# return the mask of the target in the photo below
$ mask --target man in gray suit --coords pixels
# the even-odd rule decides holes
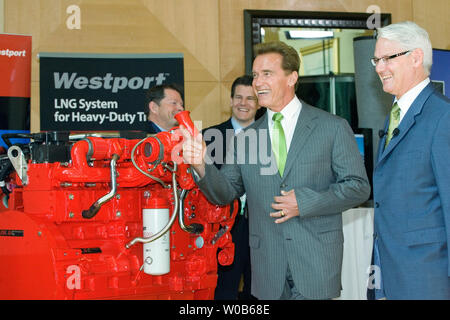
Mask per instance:
[[[183,158],[186,163],[190,163],[197,173],[197,183],[211,202],[223,205],[246,193],[249,213],[252,278],[252,294],[260,299],[327,299],[339,297],[341,288],[341,270],[343,251],[342,212],[363,202],[369,197],[370,187],[362,160],[352,130],[345,120],[300,101],[295,95],[300,59],[295,49],[281,42],[262,43],[255,47],[256,57],[253,64],[253,86],[260,104],[268,109],[265,115],[248,127],[234,139],[234,155],[218,170],[205,155],[206,148],[201,135],[192,137],[184,127],[179,127],[185,139],[183,145]]]

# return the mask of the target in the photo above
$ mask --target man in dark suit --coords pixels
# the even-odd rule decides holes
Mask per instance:
[[[174,116],[177,113],[184,110],[183,97],[182,91],[178,87],[177,85],[172,84],[156,85],[147,91],[147,102],[144,111],[149,121],[148,126],[147,133],[154,134],[163,131],[167,131],[178,124]]]
[[[429,78],[432,62],[432,48],[427,31],[412,22],[402,22],[378,29],[377,41],[372,62],[382,82],[383,90],[395,96],[393,108],[385,123],[385,133],[380,141],[378,152],[378,157],[373,176],[375,211],[374,228],[374,245],[373,256],[375,265],[374,284],[377,293],[376,298],[399,299],[450,299],[450,264],[449,260],[450,228],[450,101],[433,88]],[[375,285],[381,283],[381,288]]]
[[[214,164],[219,170],[225,160],[226,150],[233,137],[243,129],[254,122],[256,112],[259,107],[256,96],[252,87],[252,77],[247,75],[236,78],[231,87],[231,106],[232,116],[226,121],[217,125],[207,128],[203,131],[203,135],[208,148],[208,155],[215,160]],[[250,256],[248,225],[248,216],[245,195],[240,198],[239,205],[240,203],[239,213],[231,230],[231,234],[235,245],[235,253],[233,265],[227,266],[218,266],[218,280],[215,295],[215,300],[224,300],[251,299],[250,289],[251,285]],[[244,284],[242,293],[238,294],[241,277],[243,274]]]
[[[234,153],[218,171],[206,156],[206,146],[200,134],[193,138],[182,125],[180,130],[185,140],[182,147],[184,162],[190,163],[197,175],[196,182],[211,202],[225,205],[246,192],[249,215],[249,238],[252,272],[252,294],[259,299],[327,299],[339,297],[341,289],[341,273],[343,250],[342,212],[367,200],[370,194],[370,187],[362,160],[352,131],[346,120],[306,104],[295,96],[295,92],[300,64],[300,59],[295,49],[281,42],[271,42],[258,44],[254,49],[256,56],[253,63],[253,87],[260,105],[267,108],[266,114],[238,134],[234,140]]]

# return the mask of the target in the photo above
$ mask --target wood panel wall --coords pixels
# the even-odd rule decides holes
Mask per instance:
[[[0,0],[0,33],[3,33],[4,31],[4,0]]]
[[[185,59],[185,103],[194,120],[203,120],[203,128],[223,121],[230,115],[229,101],[230,87],[234,78],[244,73],[244,42],[243,9],[354,12],[365,12],[370,5],[378,5],[383,13],[391,13],[393,22],[412,20],[420,24],[430,32],[434,47],[450,49],[449,38],[450,33],[448,19],[450,2],[446,0],[268,0],[54,0],[0,0],[0,6],[4,1],[4,22],[0,21],[6,33],[30,34],[33,38],[31,115],[31,132],[39,131],[39,107],[39,93],[39,78],[39,62],[36,55],[40,52],[140,53],[183,52]],[[81,30],[69,30],[66,26],[67,13],[65,9],[73,3],[81,8]]]

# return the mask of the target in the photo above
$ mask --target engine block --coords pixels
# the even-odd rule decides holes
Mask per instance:
[[[50,132],[31,135],[34,141],[25,147],[11,146],[8,150],[8,159],[16,169],[1,179],[8,189],[2,188],[8,201],[0,205],[0,299],[213,299],[217,278],[217,262],[227,266],[233,262],[234,250],[230,232],[238,209],[236,203],[226,206],[217,206],[210,203],[195,184],[190,167],[181,161],[181,138],[175,127],[170,131],[140,139],[81,135],[80,139],[75,135]],[[165,214],[157,233],[152,225],[146,227],[143,223],[143,212],[157,219]],[[164,261],[168,269],[161,274],[145,272],[153,265]],[[194,129],[186,110],[178,115],[179,122]],[[152,244],[145,253],[143,247]]]

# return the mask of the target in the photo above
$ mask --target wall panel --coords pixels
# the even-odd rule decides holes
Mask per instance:
[[[425,28],[428,32],[434,48],[450,50],[450,25],[449,21],[450,11],[450,1],[446,0],[413,0],[413,21]]]
[[[0,33],[3,33],[4,31],[4,0],[0,0]]]

